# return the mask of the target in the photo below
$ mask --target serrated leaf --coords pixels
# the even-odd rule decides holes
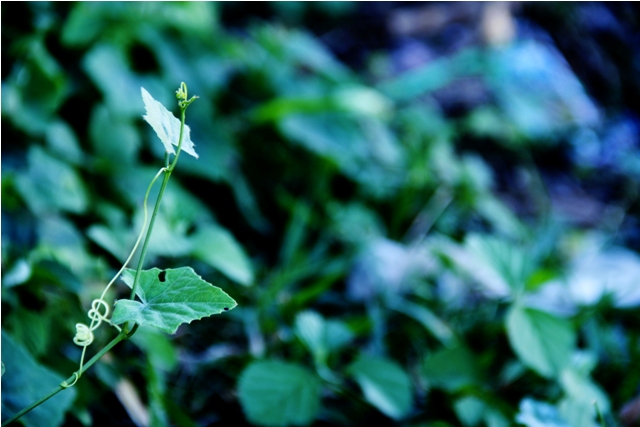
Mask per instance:
[[[64,380],[62,376],[41,365],[20,345],[7,334],[2,331],[2,358],[7,370],[2,377],[2,417],[3,421],[38,399],[45,393],[55,388]],[[23,416],[21,420],[26,427],[50,426],[55,427],[62,424],[65,413],[75,399],[76,390],[71,388],[60,393]]]
[[[511,346],[522,362],[536,371],[541,375],[549,378],[559,375],[563,368],[569,364],[575,344],[576,336],[568,321],[556,317],[545,312],[515,305],[508,312],[506,320],[507,332]]]
[[[141,91],[143,100],[147,114],[143,117],[152,127],[160,139],[169,154],[176,154],[172,144],[178,147],[180,132],[181,122],[159,102],[154,99],[145,89],[141,87]],[[190,129],[185,123],[182,146],[182,150],[198,159],[198,156],[194,149],[194,145],[190,138]]]
[[[116,324],[132,321],[140,325],[150,325],[170,334],[174,334],[180,325],[234,308],[238,304],[222,290],[203,280],[189,267],[183,267],[176,269],[162,270],[155,268],[141,272],[138,286],[135,292],[141,301],[125,300],[117,300],[111,321]],[[128,269],[121,276],[122,280],[131,288],[133,284],[135,271]]]
[[[365,396],[366,400],[376,407],[382,412],[393,419],[399,419],[406,415],[411,410],[412,400],[411,384],[410,379],[406,372],[396,363],[384,358],[378,358],[363,356],[349,367],[349,373],[359,384]]]
[[[238,384],[239,397],[244,411],[250,422],[260,425],[269,426],[303,425],[311,423],[315,418],[320,407],[320,382],[318,378],[305,369],[295,364],[273,361],[256,361],[243,371]]]

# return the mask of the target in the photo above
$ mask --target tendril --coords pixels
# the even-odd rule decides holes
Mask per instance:
[[[99,327],[103,321],[110,322],[107,318],[109,314],[109,306],[103,299],[95,299],[92,303],[92,308],[88,311],[88,316],[91,320],[90,327],[82,323],[76,323],[76,334],[73,340],[75,344],[84,347],[88,346],[92,343],[94,338],[93,331]],[[104,313],[100,312],[103,308]]]
[[[94,337],[93,332],[101,325],[103,321],[121,331],[121,328],[111,322],[108,318],[109,312],[109,305],[104,299],[108,290],[116,280],[122,273],[131,260],[137,249],[141,241],[147,226],[148,215],[147,202],[150,191],[157,179],[164,173],[168,171],[168,167],[163,167],[157,172],[146,191],[143,203],[143,225],[135,244],[130,254],[120,269],[106,286],[99,298],[92,301],[91,308],[87,314],[91,321],[90,325],[79,323],[75,324],[76,333],[72,341],[77,345],[83,347],[81,358],[79,363],[80,367],[78,371],[74,373],[75,379],[70,385],[65,381],[61,385],[66,388],[74,385],[82,374],[82,370],[87,347],[92,344]]]
[[[76,334],[73,340],[76,345],[80,346],[85,347],[89,345],[93,342],[94,336],[92,330],[85,324],[81,323],[77,323],[75,327],[76,327]]]
[[[80,377],[80,375],[77,371],[73,373],[74,379],[71,383],[67,383],[67,381],[66,380],[61,383],[60,386],[62,386],[64,388],[68,388],[74,386],[77,382]]]

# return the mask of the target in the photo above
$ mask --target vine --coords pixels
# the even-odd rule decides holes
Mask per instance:
[[[3,423],[3,427],[10,424],[63,390],[76,384],[84,372],[119,342],[129,338],[135,333],[139,325],[145,323],[170,333],[174,332],[180,324],[231,309],[236,305],[235,301],[221,290],[202,280],[188,267],[165,271],[170,273],[162,276],[164,280],[158,281],[155,269],[147,271],[142,270],[148,246],[160,205],[171,174],[175,168],[182,150],[197,158],[190,136],[189,128],[185,125],[186,109],[198,96],[188,97],[187,85],[182,82],[176,94],[181,113],[181,120],[176,119],[162,104],[157,101],[142,87],[141,92],[147,114],[143,117],[152,126],[165,148],[165,166],[158,171],[147,188],[143,202],[143,225],[132,250],[120,269],[106,286],[99,298],[93,300],[87,314],[90,320],[90,324],[80,323],[75,324],[76,332],[72,342],[83,348],[79,363],[79,368],[56,388],[20,411]],[[94,342],[94,333],[105,322],[118,330],[118,335],[93,356],[88,362],[84,363],[87,349]],[[155,306],[152,301],[148,301],[143,295],[155,292],[169,293],[179,291],[180,297],[171,301],[190,314],[178,316],[168,308]],[[108,291],[119,277],[132,288],[129,299],[116,301],[116,308],[109,319],[110,307],[105,298]],[[147,203],[151,189],[162,175],[163,178],[150,221],[148,217]],[[127,268],[142,241],[142,248],[135,273]],[[141,286],[145,288],[142,294],[138,293]],[[203,300],[208,304],[203,310],[202,306]],[[146,312],[151,312],[150,318],[145,317]],[[171,317],[171,321],[166,321],[163,317]],[[137,295],[142,302],[134,301]],[[199,304],[196,310],[190,305]],[[169,162],[171,154],[174,158]],[[121,328],[118,324],[125,324]]]

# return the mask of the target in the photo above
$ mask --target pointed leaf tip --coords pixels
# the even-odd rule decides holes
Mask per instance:
[[[219,288],[205,281],[188,266],[176,269],[161,270],[157,268],[142,271],[136,293],[141,301],[123,300],[117,301],[111,320],[114,324],[120,324],[128,321],[132,321],[140,325],[149,325],[171,334],[175,333],[178,327],[182,324],[233,309],[237,304],[232,298]],[[126,269],[122,275],[122,279],[128,286],[132,287],[135,274],[134,270]]]

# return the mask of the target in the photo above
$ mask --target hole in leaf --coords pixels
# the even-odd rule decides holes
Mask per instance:
[[[224,311],[228,311],[230,309],[228,307],[224,307]]]
[[[158,276],[159,281],[161,282],[165,282],[166,278],[166,271],[161,271]]]

